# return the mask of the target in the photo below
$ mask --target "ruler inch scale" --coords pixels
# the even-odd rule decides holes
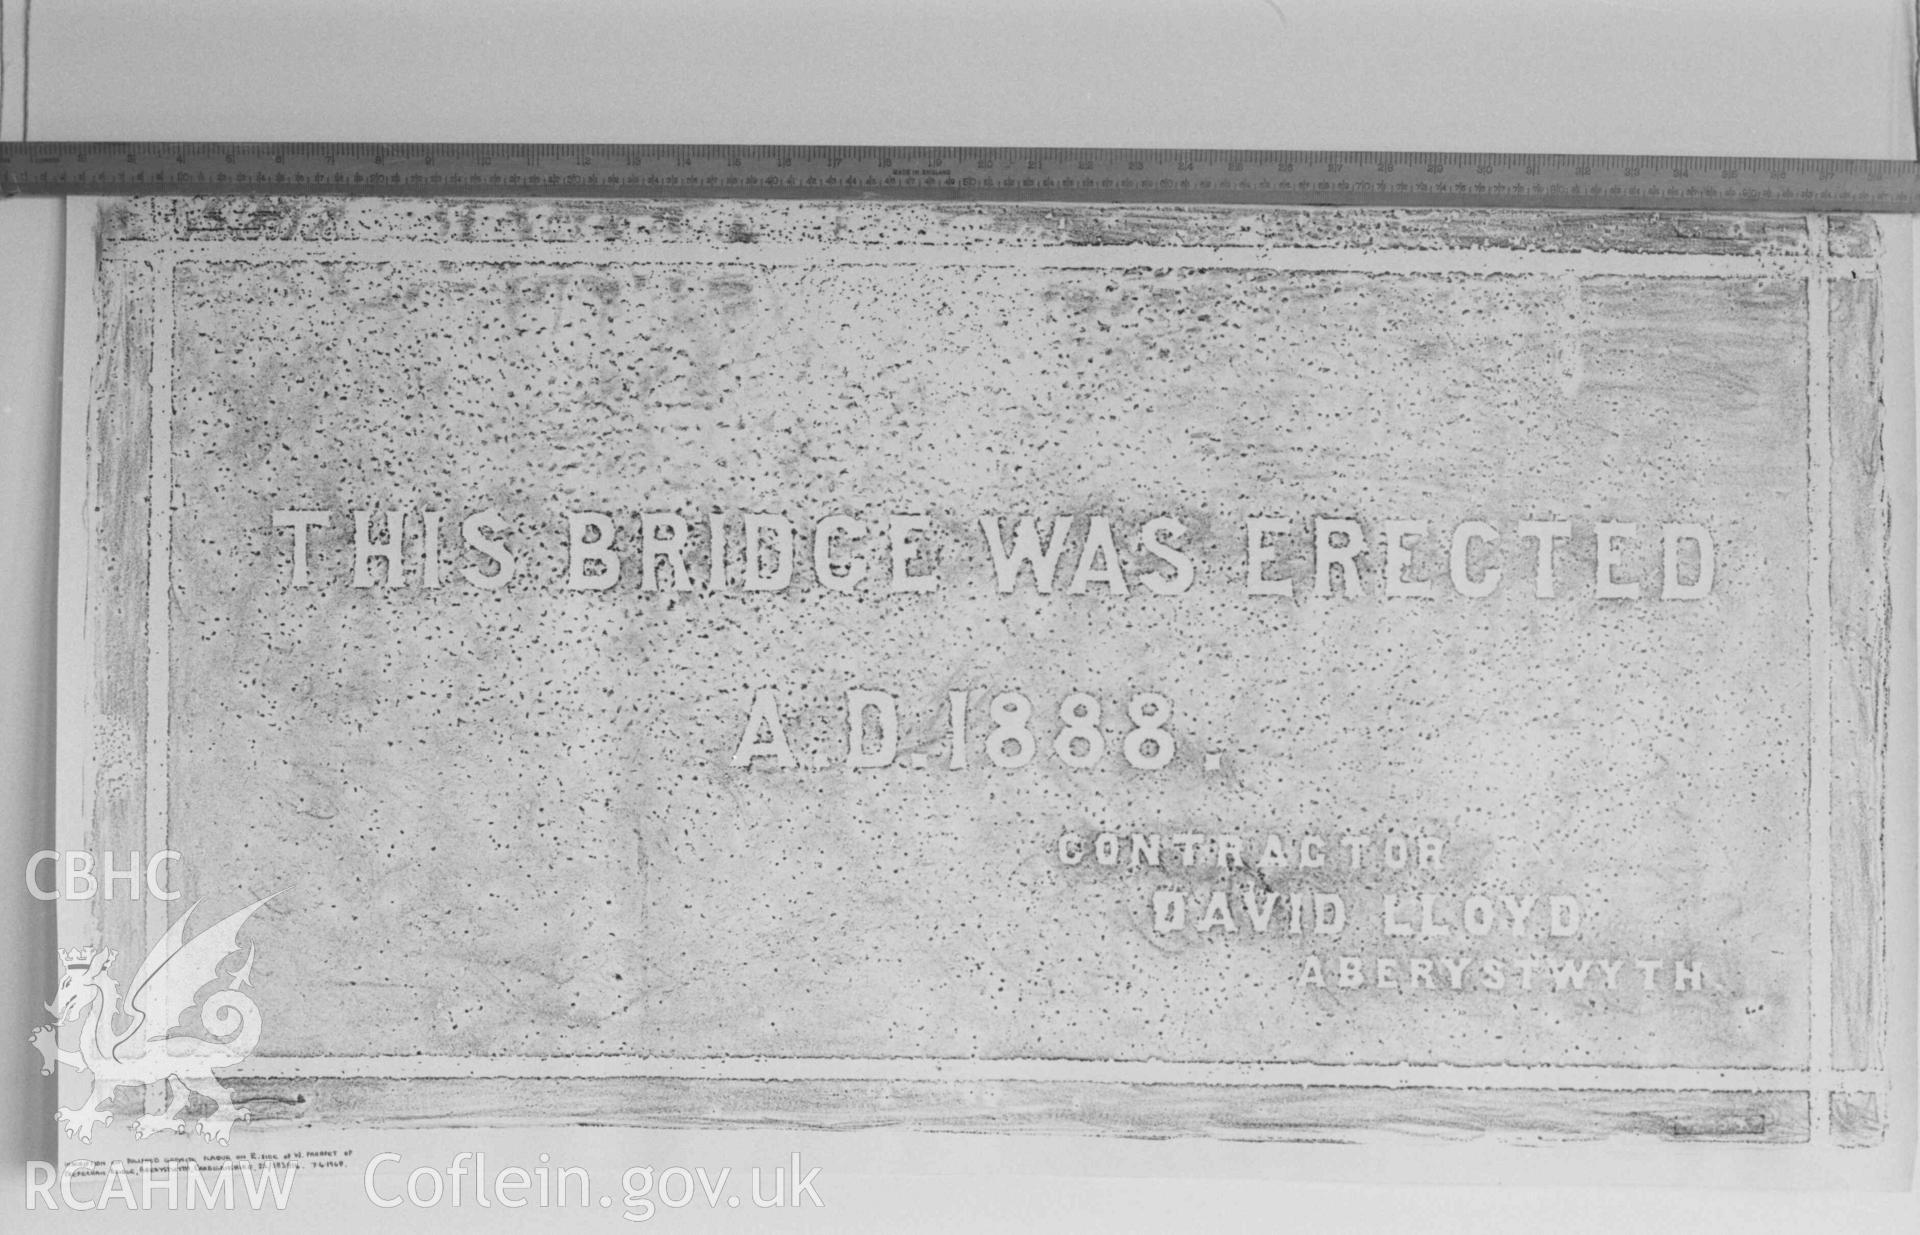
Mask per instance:
[[[914,146],[285,142],[35,142],[0,143],[0,195],[174,195],[722,198],[1448,207],[1920,213],[1920,161],[1662,155]]]

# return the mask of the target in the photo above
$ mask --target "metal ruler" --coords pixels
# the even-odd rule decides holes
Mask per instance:
[[[1400,207],[1467,206],[1686,210],[1920,212],[1920,162],[1670,156],[1092,148],[372,143],[0,142],[0,195],[216,194],[437,196],[710,197],[1340,205]]]

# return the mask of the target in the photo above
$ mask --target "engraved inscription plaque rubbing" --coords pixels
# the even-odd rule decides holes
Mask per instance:
[[[275,894],[248,925],[263,1034],[232,1085],[260,1123],[731,1122],[1305,1138],[1438,1128],[1508,1135],[1859,1144],[1880,1139],[1886,1080],[1881,857],[1889,595],[1881,438],[1881,241],[1871,219],[1839,217],[778,203],[538,203],[157,199],[105,204],[84,223],[98,263],[73,325],[93,341],[69,408],[68,634],[85,642],[63,685],[65,824],[118,849],[176,850],[187,900],[233,908]],[[136,956],[168,923],[163,906],[103,902],[86,927]]]

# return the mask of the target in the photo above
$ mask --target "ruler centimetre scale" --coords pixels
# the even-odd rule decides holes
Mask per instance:
[[[187,194],[445,196],[824,198],[1414,207],[1493,207],[1910,213],[1920,211],[1920,163],[1907,161],[1615,155],[1411,153],[1407,152],[970,147],[374,143],[0,142],[0,196]]]

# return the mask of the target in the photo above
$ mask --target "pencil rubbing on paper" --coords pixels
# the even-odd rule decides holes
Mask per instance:
[[[1888,616],[1877,233],[1863,218],[894,205],[149,200],[103,207],[83,450],[85,578],[84,777],[74,818],[118,847],[179,850],[188,897],[229,909],[283,889],[251,922],[263,1036],[231,1084],[265,1121],[780,1123],[1306,1138],[1442,1133],[1871,1144],[1885,1135],[1882,829]],[[102,905],[95,929],[128,950],[154,934],[150,907]]]

